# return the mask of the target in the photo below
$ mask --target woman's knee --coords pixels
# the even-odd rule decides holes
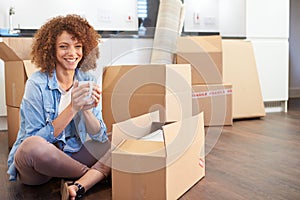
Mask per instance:
[[[47,146],[48,148],[49,143],[43,138],[39,136],[32,136],[27,138],[21,143],[21,144],[18,149],[15,156],[15,159],[22,158],[28,158],[32,159],[43,158],[46,153],[49,152]]]
[[[33,136],[26,138],[21,144],[19,147],[23,152],[38,151],[43,150],[48,142],[43,138],[39,136]]]

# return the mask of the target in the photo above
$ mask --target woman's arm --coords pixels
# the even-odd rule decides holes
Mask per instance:
[[[101,127],[100,128],[100,123],[98,119],[96,117],[91,110],[86,110],[82,112],[85,119],[86,130],[88,133],[93,135],[98,133]]]
[[[72,104],[69,104],[63,112],[59,114],[57,118],[54,120],[53,120],[52,124],[54,128],[54,137],[58,137],[60,134],[66,127],[74,117],[76,115],[77,111],[72,108]]]

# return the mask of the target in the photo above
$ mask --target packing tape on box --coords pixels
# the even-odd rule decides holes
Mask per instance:
[[[200,92],[193,92],[192,94],[192,98],[203,98],[215,96],[220,96],[225,95],[232,94],[232,88],[230,88],[226,89],[212,90]]]

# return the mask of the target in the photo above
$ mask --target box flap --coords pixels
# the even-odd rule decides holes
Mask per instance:
[[[5,61],[12,61],[29,60],[31,59],[30,54],[31,50],[32,38],[24,38],[15,37],[11,38],[2,38],[0,41],[0,58]]]
[[[155,112],[148,113],[140,116],[123,121],[112,125],[112,144],[111,148],[113,149],[120,144],[123,140],[140,138],[151,132],[153,128],[153,122],[159,122],[160,120],[159,115],[159,111],[155,111]]]
[[[199,139],[200,138],[201,138],[200,132],[204,133],[204,130],[200,131],[198,130],[204,129],[203,117],[203,113],[201,111],[201,113],[192,117],[184,119],[184,120],[176,122],[163,126],[164,136],[167,155],[167,165],[171,164],[177,160],[190,146],[194,141]]]
[[[37,66],[32,63],[31,64],[31,60],[25,60],[23,61],[25,69],[25,70],[27,77],[29,77],[35,72],[39,70],[39,68],[35,67]]]
[[[0,57],[3,61],[7,62],[5,61],[17,61],[21,60],[12,49],[8,46],[7,45],[5,42],[1,41],[0,44]]]

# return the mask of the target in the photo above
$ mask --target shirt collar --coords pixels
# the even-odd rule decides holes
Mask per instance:
[[[47,73],[48,79],[48,86],[50,90],[52,90],[59,89],[59,85],[57,80],[56,69],[54,69],[51,77],[48,72],[48,75]],[[78,79],[77,78],[78,68],[76,68],[75,71],[74,80]]]

